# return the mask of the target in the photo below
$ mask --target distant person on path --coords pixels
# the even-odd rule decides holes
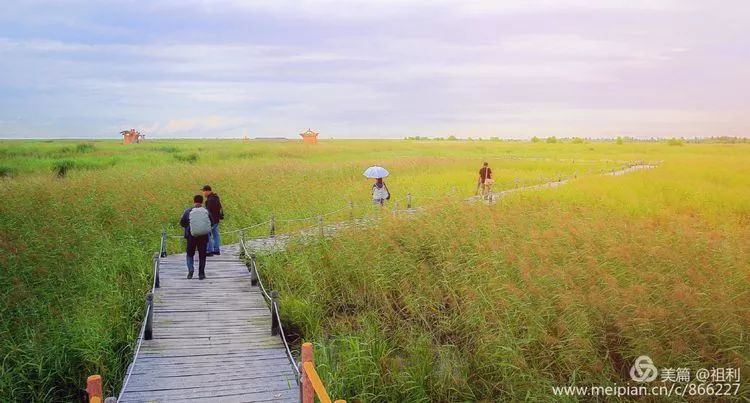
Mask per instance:
[[[382,178],[377,178],[372,188],[373,203],[381,205],[384,205],[385,200],[389,200],[391,196],[386,184],[385,183]]]
[[[197,249],[199,257],[199,280],[205,279],[205,270],[208,240],[211,229],[211,223],[209,213],[202,205],[204,200],[202,195],[195,195],[193,199],[194,206],[185,210],[181,217],[180,224],[184,229],[184,237],[187,241],[186,248],[186,260],[188,271],[187,279],[192,279],[194,272],[194,255]]]
[[[205,203],[205,207],[209,213],[212,227],[209,235],[208,256],[220,255],[220,244],[219,223],[224,217],[223,210],[219,196],[213,192],[210,185],[204,185],[202,189],[204,197],[206,198]]]
[[[495,181],[492,178],[492,171],[487,162],[483,162],[483,167],[479,171],[479,175],[478,188],[481,188],[483,198],[487,197],[491,192],[491,188]]]

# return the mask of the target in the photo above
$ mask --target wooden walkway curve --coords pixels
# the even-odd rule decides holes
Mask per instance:
[[[239,257],[239,245],[222,246],[222,255],[208,258],[205,280],[198,280],[196,276],[188,281],[184,253],[167,256],[160,261],[160,288],[154,289],[153,338],[142,342],[119,402],[165,402],[169,401],[252,402],[267,401],[276,402],[299,401],[300,395],[294,372],[287,358],[282,339],[271,335],[271,312],[257,288],[251,285],[251,277],[246,265]]]

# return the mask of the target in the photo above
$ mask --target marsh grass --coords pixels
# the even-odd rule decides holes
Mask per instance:
[[[102,373],[108,395],[118,390],[141,319],[144,293],[150,286],[150,259],[162,228],[178,236],[178,216],[205,182],[211,184],[221,196],[227,212],[226,231],[278,218],[278,232],[293,232],[309,223],[282,220],[328,213],[353,201],[355,216],[373,214],[368,182],[360,174],[367,165],[384,164],[394,173],[387,182],[399,204],[411,192],[414,204],[428,210],[413,221],[387,215],[379,229],[349,232],[328,242],[292,248],[293,253],[267,258],[272,282],[281,292],[284,321],[304,337],[319,343],[321,371],[336,396],[366,400],[450,400],[529,396],[542,397],[548,384],[571,374],[599,380],[619,372],[610,363],[627,361],[637,349],[693,363],[704,362],[716,352],[722,361],[747,357],[746,340],[738,336],[737,310],[746,302],[746,244],[749,221],[747,188],[746,145],[699,145],[572,143],[325,141],[313,147],[295,142],[186,141],[148,142],[132,146],[98,140],[87,153],[76,152],[76,142],[0,142],[0,164],[15,173],[2,181],[8,196],[0,209],[0,401],[71,401],[92,373]],[[474,193],[477,168],[487,159],[496,173],[497,188],[538,183],[557,176],[578,174],[582,179],[561,189],[508,198],[493,207],[455,203]],[[652,294],[661,289],[671,290],[668,296],[709,306],[684,305],[688,318],[681,329],[654,304],[643,313],[643,329],[656,331],[654,336],[635,331],[633,322],[617,312],[628,294],[676,305]],[[660,169],[618,178],[603,178],[597,174],[629,160],[665,160]],[[52,168],[68,160],[75,162],[60,181]],[[683,337],[673,345],[661,344],[670,330]],[[179,162],[173,155],[199,155],[194,163]],[[679,289],[676,275],[682,273],[693,281]],[[652,264],[659,269],[649,274],[634,263]],[[181,252],[180,240],[170,239],[170,252]],[[348,220],[348,209],[326,219]],[[267,235],[268,228],[260,227],[247,236]],[[613,351],[621,358],[603,358],[601,351]],[[721,314],[718,302],[735,303]]]
[[[281,292],[282,317],[302,332],[302,338],[316,341],[322,375],[334,395],[363,401],[555,400],[551,386],[626,384],[633,359],[646,353],[661,367],[690,368],[733,367],[747,373],[750,344],[747,338],[750,273],[750,178],[739,173],[750,168],[750,162],[738,153],[722,156],[680,156],[652,171],[644,171],[622,177],[590,177],[558,190],[515,194],[493,207],[446,202],[408,220],[386,214],[376,228],[343,233],[328,241],[295,244],[286,252],[261,259],[274,288]],[[747,385],[741,386],[740,399],[750,396]]]
[[[92,152],[96,149],[95,148],[94,144],[90,143],[81,143],[76,146],[76,152],[79,153],[87,153]]]
[[[71,159],[64,159],[56,162],[53,166],[53,172],[55,172],[56,176],[60,178],[64,178],[68,172],[76,167],[76,161]]]
[[[174,154],[174,158],[178,161],[188,163],[195,163],[199,160],[199,155],[196,153],[190,153],[188,154]]]
[[[0,178],[7,178],[13,176],[16,172],[16,171],[13,167],[7,166],[0,166]]]

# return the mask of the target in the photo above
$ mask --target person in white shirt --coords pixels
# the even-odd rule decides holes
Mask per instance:
[[[385,200],[390,199],[390,193],[385,183],[382,178],[377,178],[372,188],[373,203],[377,204],[384,205]]]

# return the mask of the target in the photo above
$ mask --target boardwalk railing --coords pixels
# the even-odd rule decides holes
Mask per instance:
[[[115,403],[119,401],[129,381],[142,344],[142,340],[151,340],[153,332],[153,296],[155,289],[160,287],[159,280],[160,258],[165,255],[166,239],[166,232],[162,232],[160,248],[160,251],[154,254],[153,259],[153,280],[151,289],[146,295],[145,313],[144,318],[137,340],[136,348],[134,350],[133,358],[129,366],[118,398],[109,397],[104,400],[105,403]],[[102,379],[100,375],[93,375],[88,377],[87,382],[87,392],[89,403],[102,403]]]
[[[249,260],[249,268],[251,276],[251,285],[259,287],[260,291],[268,305],[272,315],[271,334],[275,336],[280,336],[283,342],[288,360],[296,376],[297,382],[300,386],[300,402],[305,403],[314,403],[313,389],[321,403],[331,403],[331,400],[314,366],[312,343],[303,343],[301,350],[301,362],[297,363],[289,346],[280,316],[278,291],[273,290],[269,293],[266,288],[257,266],[256,255],[248,250],[244,237],[244,232],[240,232],[241,253]],[[346,403],[345,400],[337,400],[336,403]]]
[[[280,336],[284,344],[287,357],[294,372],[298,383],[300,378],[300,372],[296,361],[289,347],[279,314],[278,292],[274,291],[268,292],[259,273],[257,267],[255,254],[248,252],[244,238],[241,233],[240,245],[242,253],[245,257],[250,259],[249,266],[251,277],[251,284],[260,288],[261,294],[268,305],[272,315],[271,332],[272,336]]]
[[[301,358],[302,362],[301,371],[300,390],[302,403],[314,403],[316,394],[321,403],[330,403],[332,402],[319,376],[315,367],[314,360],[313,347],[312,343],[307,342],[302,344],[301,349]],[[346,400],[337,400],[333,403],[346,403]]]

